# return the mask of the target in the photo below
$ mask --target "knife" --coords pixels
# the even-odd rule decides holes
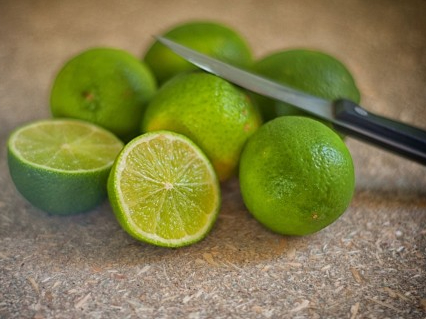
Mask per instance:
[[[183,58],[203,70],[216,75],[250,91],[281,101],[288,103],[319,118],[331,122],[336,130],[392,152],[426,166],[426,131],[419,128],[390,119],[369,112],[359,105],[347,99],[341,99],[330,101],[314,96],[305,93],[254,74],[208,56],[161,36],[156,36],[157,40]]]

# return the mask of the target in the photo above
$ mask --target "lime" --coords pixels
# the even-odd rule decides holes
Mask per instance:
[[[35,122],[16,129],[10,136],[8,142],[8,161],[11,177],[19,192],[33,205],[47,212],[54,214],[68,214],[77,213],[89,210],[101,202],[106,196],[106,186],[108,175],[115,158],[123,146],[122,142],[110,132],[93,124],[77,120],[63,119],[49,119]]]
[[[252,62],[252,53],[247,43],[239,33],[231,28],[220,23],[208,21],[194,21],[175,26],[168,31],[164,33],[164,36],[177,42],[206,54],[227,62],[245,68],[251,66]],[[163,83],[168,79],[177,74],[184,71],[195,70],[196,67],[175,54],[169,49],[156,40],[147,51],[145,55],[144,60],[153,71],[159,83]]]
[[[127,141],[138,134],[139,125],[144,111],[145,106],[156,91],[156,83],[151,71],[140,61],[125,51],[111,48],[94,48],[83,52],[69,60],[58,73],[53,84],[50,101],[52,114],[56,117],[67,117],[86,120],[99,125],[111,131],[123,140]]]
[[[226,81],[213,75],[201,72],[182,73],[173,78],[163,85],[148,106],[142,124],[142,131],[169,130],[185,135],[197,144],[206,154],[212,163],[221,181],[228,179],[235,173],[242,148],[248,137],[257,130],[261,123],[260,116],[258,112],[244,93]]]
[[[184,136],[172,132],[158,131],[144,134],[136,138],[126,145],[118,157],[111,171],[108,183],[108,192],[110,201],[117,219],[121,225],[130,235],[139,240],[160,246],[171,247],[179,247],[194,243],[204,238],[212,227],[216,219],[220,206],[220,191],[218,179],[211,164],[203,152],[190,140]]]
[[[335,221],[349,206],[354,190],[354,169],[351,155],[341,138],[332,130],[322,123],[310,118],[295,116],[283,116],[270,121],[263,125],[248,141],[241,156],[240,169],[240,187],[244,202],[250,212],[258,221],[271,230],[281,234],[290,235],[307,235],[318,231]]]
[[[254,64],[254,71],[263,76],[316,96],[332,100],[340,98],[346,98],[356,103],[360,102],[360,94],[352,75],[344,64],[333,57],[322,52],[302,49],[296,50],[280,51],[265,57]],[[269,120],[277,116],[286,115],[309,115],[288,104],[256,95],[256,100],[263,114],[265,120]]]

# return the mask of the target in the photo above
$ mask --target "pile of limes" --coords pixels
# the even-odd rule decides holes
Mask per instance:
[[[91,210],[107,196],[119,223],[129,234],[139,240],[161,246],[178,247],[194,243],[205,237],[214,224],[221,205],[221,183],[238,174],[242,197],[250,213],[270,230],[287,235],[304,235],[316,232],[335,221],[349,206],[354,190],[354,169],[350,153],[341,138],[328,126],[297,111],[294,107],[247,92],[218,77],[200,71],[155,40],[140,60],[124,50],[109,48],[93,48],[71,58],[59,71],[52,85],[50,103],[53,118],[35,122],[16,129],[8,139],[8,159],[11,176],[17,188],[27,200],[37,207],[53,214],[71,214]],[[351,74],[342,63],[325,53],[309,50],[284,50],[255,61],[246,40],[234,30],[217,22],[196,21],[173,27],[164,36],[209,55],[318,96],[331,99],[347,98],[359,103],[359,93]]]

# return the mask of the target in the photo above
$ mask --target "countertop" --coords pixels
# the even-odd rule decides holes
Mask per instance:
[[[370,111],[426,128],[426,2],[422,0],[392,1],[338,0],[199,1],[193,0],[57,1],[0,1],[0,318],[396,318],[426,318],[426,167],[349,138],[346,141],[354,160],[356,171],[356,189],[351,205],[338,221],[314,235],[303,237],[287,237],[271,233],[253,219],[243,205],[236,178],[222,185],[223,203],[217,222],[208,237],[200,243],[181,249],[165,249],[138,242],[128,236],[117,223],[107,201],[89,213],[66,217],[51,216],[31,206],[16,190],[9,176],[6,158],[6,141],[12,129],[30,121],[50,117],[48,98],[51,84],[57,71],[68,58],[89,47],[106,46],[121,48],[141,58],[154,36],[181,22],[192,20],[213,20],[227,24],[245,36],[257,58],[278,50],[301,47],[321,50],[337,57],[350,69],[362,94],[362,105]]]

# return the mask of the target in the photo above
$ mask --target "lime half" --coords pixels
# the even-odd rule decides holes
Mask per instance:
[[[45,211],[55,214],[70,214],[86,211],[94,207],[106,198],[106,185],[109,172],[117,155],[123,147],[123,143],[109,131],[92,124],[77,120],[43,120],[26,125],[14,131],[10,136],[8,142],[8,161],[11,177],[19,192],[33,205]]]
[[[220,188],[218,179],[211,164],[204,153],[190,140],[182,135],[166,131],[156,131],[139,136],[126,145],[118,157],[111,171],[108,183],[108,195],[115,214],[123,229],[136,239],[160,246],[171,247],[179,247],[194,243],[205,237],[213,225],[220,207]]]

